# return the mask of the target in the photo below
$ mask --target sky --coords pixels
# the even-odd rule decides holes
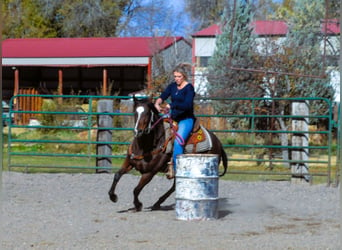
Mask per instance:
[[[184,9],[185,5],[184,0],[173,0],[169,2],[171,6],[173,6],[175,11],[177,12],[181,12]]]

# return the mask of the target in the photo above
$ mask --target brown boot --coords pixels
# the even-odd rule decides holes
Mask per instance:
[[[169,162],[168,165],[168,169],[166,175],[167,179],[173,179],[175,174],[174,173],[174,168],[172,162]]]

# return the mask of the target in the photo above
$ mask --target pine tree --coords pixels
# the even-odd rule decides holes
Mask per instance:
[[[222,33],[217,36],[216,45],[213,56],[210,58],[208,68],[208,92],[211,97],[259,97],[263,94],[255,83],[255,79],[252,73],[247,71],[233,69],[230,67],[246,69],[253,67],[257,58],[253,49],[255,41],[255,37],[252,33],[252,28],[250,24],[252,19],[251,6],[247,3],[242,4],[239,0],[235,15],[230,15],[229,19],[226,11],[225,10],[221,24]]]
[[[323,37],[321,31],[321,21],[324,17],[324,10],[323,1],[299,0],[291,0],[288,10],[285,5],[281,12],[287,19],[289,30],[287,36],[283,38],[283,42],[269,38],[264,38],[264,42],[257,50],[255,37],[252,35],[250,26],[251,16],[248,5],[238,5],[234,18],[222,19],[222,34],[217,37],[215,52],[209,62],[208,73],[208,92],[211,97],[237,98],[242,97],[277,97],[281,98],[294,97],[322,97],[332,100],[334,93],[329,77],[322,78],[326,70],[326,66],[322,55],[321,44]],[[291,115],[289,105],[284,102],[266,101],[255,102],[254,114]],[[250,105],[246,102],[222,102],[214,105],[215,111],[219,114],[230,112],[236,114],[251,114]],[[260,118],[255,120],[256,129],[266,130],[278,128],[283,131],[287,130],[287,120],[278,118],[272,119]],[[326,101],[319,102],[310,102],[311,109],[325,115],[328,110]],[[286,148],[288,141],[287,134],[282,132],[279,136],[282,145]],[[283,158],[288,160],[288,155],[284,149]],[[247,69],[256,69],[259,73],[253,71]],[[234,127],[234,120],[230,119],[231,123]],[[260,54],[260,47],[265,48]],[[311,123],[317,122],[311,119]]]
[[[294,0],[292,11],[288,13],[286,22],[287,22],[289,31],[282,48],[284,52],[284,56],[278,57],[277,71],[294,73],[296,75],[280,75],[277,80],[278,83],[276,92],[278,97],[321,97],[333,100],[334,94],[333,86],[330,85],[330,80],[327,73],[327,63],[323,57],[322,44],[324,40],[322,29],[322,21],[325,15],[324,0],[317,1],[303,0]],[[326,109],[317,109],[321,111]]]

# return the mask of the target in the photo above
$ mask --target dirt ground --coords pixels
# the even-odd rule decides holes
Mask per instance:
[[[182,221],[176,217],[175,206],[176,201],[174,194],[167,200],[160,211],[150,211],[149,207],[169,188],[172,182],[161,176],[156,176],[143,191],[140,197],[144,205],[143,212],[132,212],[133,202],[133,189],[138,181],[139,176],[125,175],[120,181],[117,188],[118,203],[111,203],[107,194],[113,178],[112,174],[27,174],[11,172],[3,172],[1,234],[0,249],[145,249],[263,249],[339,249],[340,228],[339,209],[339,189],[322,185],[291,184],[290,182],[247,182],[219,181],[219,219]]]

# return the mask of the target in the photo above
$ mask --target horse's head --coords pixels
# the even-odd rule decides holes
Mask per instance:
[[[158,114],[158,112],[151,101],[150,98],[143,98],[137,99],[139,98],[134,97],[134,110],[135,122],[134,131],[135,137],[138,137],[144,134],[148,134],[151,132],[153,124],[156,122],[156,118]]]

